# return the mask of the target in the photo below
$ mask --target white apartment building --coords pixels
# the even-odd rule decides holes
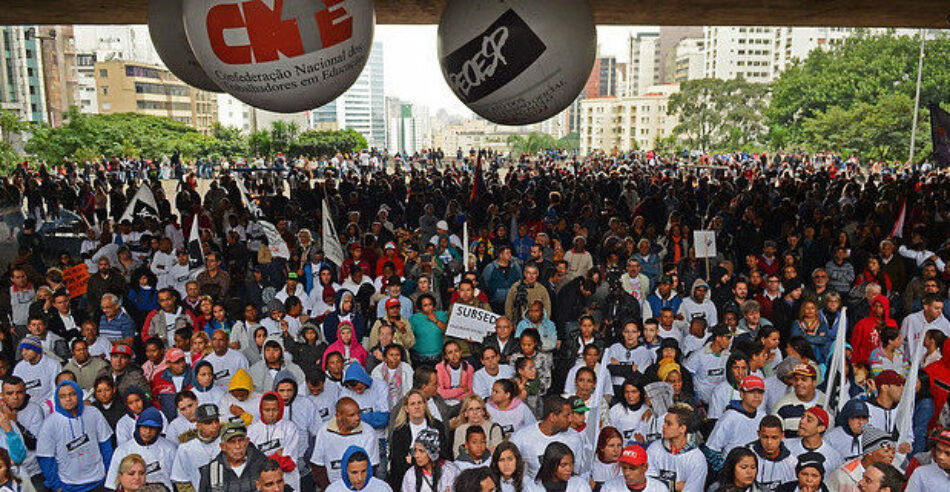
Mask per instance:
[[[218,121],[222,126],[227,127],[237,128],[246,133],[253,131],[254,121],[253,109],[249,106],[227,93],[219,93],[217,96],[217,107]]]
[[[705,52],[704,69],[704,77],[727,80],[737,78],[743,78],[751,82],[771,82],[777,75],[775,56],[776,44],[776,28],[768,27],[745,27],[713,26],[704,28],[704,48]]]
[[[671,52],[673,68],[673,82],[680,83],[703,78],[704,72],[704,60],[703,39],[699,38],[685,38],[676,44]]]
[[[646,150],[655,148],[657,140],[670,136],[678,121],[676,117],[666,114],[670,96],[679,91],[679,84],[674,83],[647,87],[641,95],[637,96],[612,99],[595,99],[581,101],[581,111],[580,150],[584,153],[592,151],[603,151],[609,153],[615,151]]]

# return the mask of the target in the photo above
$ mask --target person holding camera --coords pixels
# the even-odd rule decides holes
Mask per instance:
[[[541,301],[544,313],[552,313],[551,300],[547,290],[538,281],[540,272],[537,265],[529,264],[524,267],[524,274],[523,279],[513,284],[507,293],[505,303],[505,314],[512,322],[517,324],[523,319],[528,308],[536,301]]]

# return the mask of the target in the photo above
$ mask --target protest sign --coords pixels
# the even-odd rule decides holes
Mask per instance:
[[[494,332],[494,327],[495,321],[501,316],[492,312],[459,303],[454,304],[450,314],[449,320],[445,334],[454,337],[466,340],[472,340],[480,342],[490,333]]]
[[[90,276],[87,265],[83,264],[79,264],[63,271],[63,281],[71,298],[76,298],[86,293]]]

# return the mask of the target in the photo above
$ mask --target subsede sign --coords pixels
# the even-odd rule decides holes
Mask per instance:
[[[492,312],[459,303],[455,303],[450,313],[449,319],[445,335],[467,340],[473,340],[477,342],[481,342],[487,334],[494,332],[495,321],[501,316]]]
[[[185,30],[196,57],[208,75],[218,86],[238,99],[258,108],[285,113],[303,111],[324,105],[345,92],[358,78],[369,56],[375,25],[375,15],[372,0],[188,0],[184,5]]]

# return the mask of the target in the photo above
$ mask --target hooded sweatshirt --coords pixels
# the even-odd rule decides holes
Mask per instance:
[[[277,398],[278,414],[276,422],[268,424],[259,419],[248,428],[248,438],[262,453],[280,463],[287,484],[295,490],[299,490],[300,476],[296,464],[300,459],[300,434],[296,425],[289,419],[284,419],[284,402],[275,390],[264,394],[260,400],[260,410],[263,415],[264,397],[271,395]]]
[[[161,413],[155,408],[146,408],[140,416],[138,422],[147,422],[153,425],[157,422],[159,434],[148,441],[144,440],[140,433],[141,425],[137,425],[132,439],[120,443],[116,449],[107,474],[105,483],[107,488],[114,489],[118,475],[120,462],[128,455],[137,454],[145,460],[146,466],[146,483],[160,483],[172,490],[171,473],[176,453],[176,445],[160,435],[163,429]]]
[[[737,353],[731,353],[726,364],[726,381],[718,384],[714,389],[711,398],[707,415],[708,419],[719,419],[732,401],[737,400],[741,398],[738,387],[739,382],[735,380],[732,370],[733,367],[744,355]]]
[[[381,439],[385,438],[386,428],[389,422],[390,408],[388,401],[388,388],[385,383],[370,376],[362,365],[354,363],[346,367],[343,380],[344,384],[338,398],[349,397],[356,401],[360,408],[362,421],[376,430],[377,437]],[[360,382],[367,386],[362,394],[358,393],[347,384],[352,381]]]
[[[835,427],[823,436],[823,440],[829,443],[838,453],[845,463],[855,458],[863,455],[863,448],[861,434],[854,434],[851,430],[848,424],[848,420],[856,416],[869,416],[869,410],[866,402],[859,400],[852,400],[847,402],[835,419]]]
[[[366,480],[361,488],[355,488],[350,481],[347,473],[342,473],[340,479],[330,484],[325,492],[346,492],[350,491],[354,492],[358,491],[365,492],[391,492],[392,490],[388,483],[373,476],[373,471],[372,466],[368,466]],[[362,453],[368,457],[369,455],[364,449],[356,445],[351,445],[345,451],[342,458],[342,466],[348,466],[350,461],[355,454]]]
[[[941,346],[941,359],[926,366],[924,369],[930,377],[930,391],[933,396],[935,408],[941,409],[944,407],[950,393],[950,338]],[[930,425],[935,425],[941,412],[934,412]]]
[[[84,492],[94,489],[102,484],[106,474],[105,464],[112,462],[113,448],[111,443],[112,431],[102,414],[95,408],[86,408],[82,400],[82,390],[79,385],[71,381],[64,381],[57,386],[54,395],[54,412],[46,420],[38,437],[37,458],[46,479],[44,483],[48,488],[65,492]],[[62,408],[59,397],[59,389],[66,385],[72,386],[79,400],[74,414]]]
[[[198,405],[209,404],[219,405],[222,397],[226,394],[224,389],[215,384],[214,373],[214,369],[210,362],[201,359],[194,367],[193,373],[197,374],[202,366],[206,365],[212,368],[212,381],[210,386],[201,386],[196,379],[192,389],[198,399]]]
[[[759,424],[766,414],[761,407],[752,412],[748,412],[742,405],[740,400],[732,400],[716,423],[707,442],[708,447],[717,451],[726,456],[734,448],[756,440]]]
[[[268,389],[274,386],[274,379],[279,372],[290,372],[294,377],[298,385],[305,383],[306,377],[302,369],[296,364],[289,360],[285,350],[282,337],[276,336],[270,336],[264,343],[264,351],[269,346],[279,348],[281,354],[279,357],[280,364],[276,369],[269,366],[263,353],[262,358],[250,367],[248,371],[256,388]]]
[[[115,428],[116,444],[117,445],[132,439],[136,428],[136,423],[141,414],[133,414],[131,410],[126,409],[126,414],[121,417],[117,423]],[[143,412],[152,406],[152,402],[148,395],[138,388],[132,387],[122,398],[123,402],[129,394],[136,394],[143,402]],[[168,422],[163,413],[162,418],[163,428],[167,428]]]
[[[708,326],[715,326],[718,322],[717,310],[711,299],[711,292],[707,283],[701,279],[696,279],[693,283],[690,296],[682,301],[678,313],[683,315],[686,322],[698,317],[706,319]],[[703,300],[699,301],[695,294],[697,289],[701,287],[705,287],[707,292]]]
[[[780,443],[780,448],[777,456],[773,457],[766,457],[760,442],[757,440],[748,446],[756,455],[758,459],[758,466],[757,481],[763,490],[770,491],[774,491],[780,485],[797,479],[796,467],[798,462],[797,457],[792,455],[784,443]]]
[[[222,422],[235,423],[242,423],[246,426],[250,426],[259,416],[259,407],[261,394],[254,392],[254,386],[250,376],[244,369],[239,369],[231,379],[228,389],[228,393],[222,397],[218,406]],[[241,389],[246,390],[250,393],[247,399],[243,401],[238,400],[231,392]],[[232,405],[239,407],[245,412],[239,417],[234,415],[230,410]]]
[[[309,462],[316,466],[325,468],[328,480],[331,484],[343,477],[342,456],[352,445],[365,449],[370,460],[371,466],[379,465],[379,440],[374,432],[361,422],[356,428],[345,434],[341,432],[335,416],[317,433],[314,443],[314,449]]]
[[[328,355],[334,352],[338,352],[343,355],[345,364],[355,360],[365,367],[368,354],[359,342],[359,339],[354,329],[353,334],[348,345],[344,345],[340,336],[341,329],[345,326],[354,327],[348,322],[341,322],[337,328],[335,341],[328,347],[324,353],[322,361],[322,367],[326,370],[326,360]]]
[[[856,364],[869,365],[868,360],[872,351],[881,346],[880,334],[876,326],[881,325],[894,328],[898,328],[897,322],[890,317],[890,303],[886,296],[878,295],[871,302],[871,312],[869,316],[859,321],[855,326],[851,337],[852,352],[851,363]],[[883,319],[877,318],[874,313],[874,305],[878,303],[882,304],[884,309]]]
[[[339,324],[344,321],[348,321],[354,326],[354,339],[358,341],[363,339],[368,333],[366,322],[362,315],[356,309],[356,300],[353,293],[346,289],[342,289],[335,294],[334,311],[328,314],[323,321],[323,326],[324,336],[327,342],[332,344],[337,341]],[[351,298],[353,301],[350,311],[343,311],[342,306],[342,301],[346,298]]]
[[[309,399],[299,395],[299,386],[293,375],[288,371],[280,371],[274,379],[273,391],[277,391],[278,386],[284,382],[289,382],[293,387],[293,396],[288,402],[284,402],[285,408],[285,412],[289,418],[297,427],[300,438],[299,443],[298,456],[309,456],[308,451],[308,446],[311,436],[315,435],[318,428],[313,428],[319,424],[322,424],[317,417],[317,409],[313,402]]]

